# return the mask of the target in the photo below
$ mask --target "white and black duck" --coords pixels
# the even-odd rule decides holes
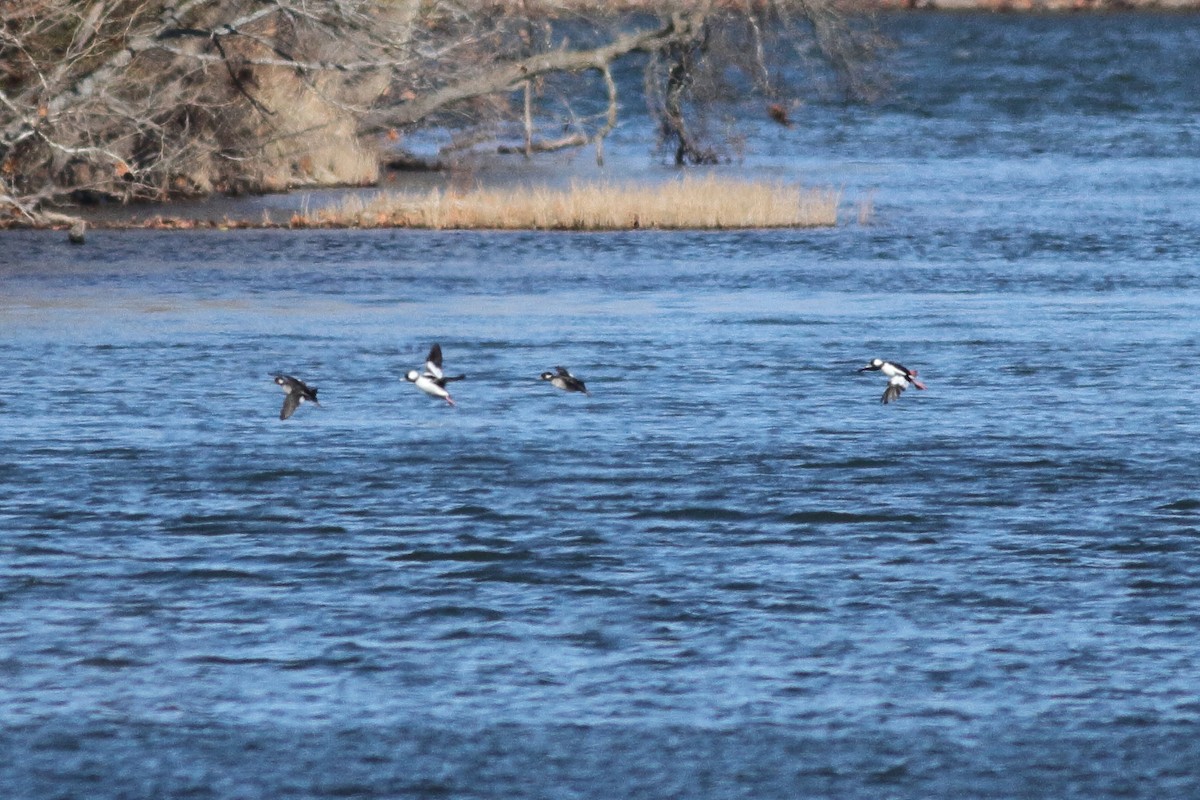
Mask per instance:
[[[911,370],[897,363],[877,358],[858,370],[859,372],[870,371],[878,371],[889,378],[888,384],[881,398],[882,403],[887,404],[899,398],[902,392],[911,385],[922,391],[927,387],[917,378],[917,370]]]
[[[408,371],[404,378],[423,392],[433,397],[445,400],[451,406],[455,405],[454,401],[446,387],[447,383],[464,379],[466,375],[446,376],[443,370],[443,357],[440,344],[434,343],[431,348],[426,360],[424,371],[412,370]]]
[[[545,371],[540,376],[541,380],[550,382],[553,386],[568,392],[581,392],[586,395],[590,395],[584,382],[580,379],[571,374],[569,370],[561,366],[555,366],[555,372]]]

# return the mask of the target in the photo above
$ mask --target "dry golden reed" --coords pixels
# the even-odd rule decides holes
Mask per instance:
[[[464,191],[434,189],[427,193],[383,193],[351,196],[333,207],[298,215],[291,224],[301,227],[397,227],[449,229],[624,230],[638,228],[669,229],[707,229],[836,226],[840,192],[832,189],[806,189],[794,184],[706,176],[658,183],[573,183],[569,188],[523,187],[500,189],[480,187]]]

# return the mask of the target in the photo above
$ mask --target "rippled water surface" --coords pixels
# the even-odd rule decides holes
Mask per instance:
[[[15,798],[640,797],[717,798],[1200,797],[1200,454],[1195,367],[1200,358],[1200,19],[1193,17],[925,17],[891,21],[910,80],[894,102],[866,110],[815,103],[797,129],[777,131],[743,166],[847,186],[848,203],[874,192],[873,223],[806,232],[568,234],[377,232],[95,233],[78,249],[54,235],[3,233],[0,247],[0,796]],[[400,379],[440,341],[459,405],[436,403]],[[855,370],[876,355],[919,369],[928,387],[881,406],[882,378]],[[321,402],[280,423],[272,371],[289,371],[320,387]],[[593,396],[561,394],[536,378],[561,363],[586,380]],[[620,146],[640,158],[632,129]]]

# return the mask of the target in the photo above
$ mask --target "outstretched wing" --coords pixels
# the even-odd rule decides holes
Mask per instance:
[[[280,420],[286,420],[291,416],[299,405],[301,401],[301,393],[290,391],[285,396],[282,408],[280,414]]]
[[[427,357],[425,366],[426,372],[436,379],[443,378],[442,363],[443,365],[443,356],[439,343],[434,343],[431,348]]]
[[[904,390],[904,384],[897,382],[890,382],[885,391],[881,399],[882,403],[887,404],[899,398]]]

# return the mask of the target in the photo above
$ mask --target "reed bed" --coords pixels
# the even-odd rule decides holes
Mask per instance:
[[[792,184],[705,176],[658,183],[573,183],[569,188],[525,187],[499,189],[479,187],[464,191],[434,189],[427,193],[382,193],[352,196],[331,207],[295,215],[290,223],[295,227],[402,227],[440,229],[623,230],[641,228],[666,229],[710,229],[836,226],[841,193],[833,189],[808,189]]]

